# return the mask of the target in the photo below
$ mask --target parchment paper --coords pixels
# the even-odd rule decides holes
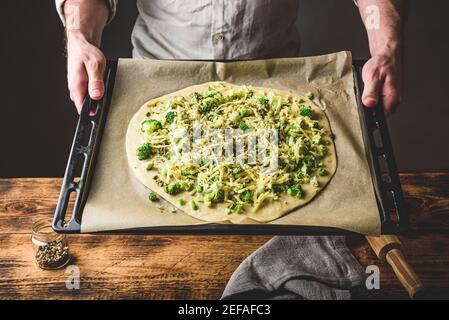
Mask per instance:
[[[146,101],[192,85],[210,81],[226,81],[232,83],[276,88],[301,93],[308,91],[314,92],[321,105],[326,106],[326,111],[335,137],[338,165],[336,173],[328,185],[311,203],[269,223],[273,224],[306,225],[336,227],[364,234],[375,235],[380,234],[380,220],[368,166],[364,153],[364,148],[355,97],[352,69],[352,58],[350,52],[341,52],[333,54],[312,57],[276,59],[227,63],[123,59],[119,60],[112,100],[103,136],[95,172],[89,196],[84,210],[81,227],[82,232],[106,231],[140,227],[193,225],[206,223],[189,216],[179,210],[172,212],[169,204],[164,201],[153,203],[147,199],[149,190],[136,180],[128,165],[125,150],[125,135],[131,117]]]

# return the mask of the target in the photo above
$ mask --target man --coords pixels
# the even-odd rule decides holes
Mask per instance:
[[[139,13],[132,35],[133,56],[138,58],[175,59],[212,59],[227,60],[247,58],[254,59],[293,56],[297,55],[299,50],[299,36],[295,26],[299,0],[237,0],[233,1],[217,0],[136,0]],[[114,17],[117,0],[56,0],[56,4],[61,17],[66,23],[68,78],[70,96],[79,112],[86,92],[94,99],[100,99],[104,93],[103,75],[106,60],[99,48],[104,27]],[[363,72],[364,90],[362,100],[367,107],[374,107],[378,101],[383,103],[386,114],[394,112],[400,100],[401,56],[401,0],[358,0],[357,3],[368,34],[371,57],[364,67]],[[376,23],[376,18],[380,18],[380,23]]]
[[[299,35],[295,27],[299,0],[136,0],[139,13],[132,35],[133,56],[140,58],[232,60],[237,59],[257,59],[278,57],[297,56],[299,51]],[[261,289],[265,298],[349,299],[349,287],[361,284],[363,271],[344,243],[344,239],[340,237],[275,237],[243,261],[231,278],[222,298],[251,297]],[[68,81],[71,98],[79,111],[86,93],[94,99],[100,99],[104,93],[103,75],[105,68],[105,57],[99,49],[103,28],[114,16],[117,0],[56,0],[61,18],[66,21]],[[364,91],[363,102],[367,107],[374,107],[378,101],[383,102],[386,114],[394,111],[400,99],[400,45],[401,21],[399,0],[358,0],[358,6],[368,34],[371,56],[363,70]],[[279,291],[277,287],[281,280],[285,282]]]

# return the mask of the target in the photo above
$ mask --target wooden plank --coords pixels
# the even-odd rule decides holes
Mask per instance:
[[[0,233],[28,233],[34,219],[41,217],[52,217],[58,199],[61,182],[60,178],[20,178],[16,179],[0,179]],[[406,207],[410,215],[410,224],[412,228],[421,232],[444,231],[449,232],[449,173],[432,173],[414,174],[409,173],[400,175],[405,197]]]
[[[85,235],[69,237],[70,249],[74,257],[71,263],[79,266],[81,274],[80,290],[67,290],[65,284],[67,276],[64,269],[52,271],[42,271],[35,264],[29,235],[19,234],[5,234],[0,236],[1,253],[0,258],[0,299],[37,299],[41,298],[50,299],[76,298],[89,299],[192,299],[219,298],[228,279],[242,260],[266,241],[270,237],[207,237],[179,236],[173,237],[151,236],[97,236]]]
[[[438,173],[423,173],[417,174],[409,173],[400,175],[402,185],[405,199],[406,208],[410,215],[410,226],[413,230],[417,230],[423,232],[431,233],[435,231],[449,231],[449,173]]]
[[[403,245],[403,251],[406,261],[410,264],[422,281],[425,287],[425,293],[426,298],[442,299],[449,299],[449,235],[415,235],[411,236],[401,236],[399,237]],[[390,266],[385,262],[379,261],[371,248],[364,238],[356,236],[357,237],[347,237],[347,241],[348,245],[362,266],[377,265],[380,270],[380,290],[359,290],[354,294],[355,298],[396,299],[409,299],[405,290],[400,284]]]
[[[0,233],[23,233],[27,234],[31,232],[32,224],[34,220],[45,217],[52,218],[58,199],[62,179],[58,178],[18,178],[16,179],[0,179]]]
[[[98,299],[114,298],[119,299],[216,299],[220,296],[227,281],[241,261],[271,237],[263,236],[185,236],[75,235],[69,237],[70,249],[75,257],[72,263],[80,267],[81,275],[81,290],[68,290],[65,286],[66,274],[64,269],[53,271],[44,271],[35,266],[30,238],[32,221],[40,217],[51,217],[57,201],[61,179],[44,179],[0,179],[0,299],[24,298],[31,299],[61,299],[65,298]],[[402,174],[401,178],[408,206],[412,215],[412,225],[424,230],[449,229],[449,174],[437,173],[421,174]],[[449,235],[421,235],[402,237],[405,257],[414,268],[433,297],[449,299]],[[389,267],[384,263],[380,263],[362,236],[348,237],[349,246],[363,266],[374,264],[379,265],[381,273],[381,289],[373,291],[355,290],[355,298],[407,298],[406,294]]]
[[[74,257],[71,263],[80,267],[81,277],[80,290],[68,290],[65,285],[66,276],[65,269],[53,271],[43,271],[35,265],[29,235],[19,234],[0,234],[0,299],[64,299],[68,298],[91,299],[214,299],[219,298],[227,281],[241,261],[270,238],[259,236],[229,236],[225,237],[189,236],[99,236],[85,235],[69,237],[71,251]],[[403,238],[405,255],[433,297],[449,297],[449,236],[422,236],[410,238]],[[360,290],[355,291],[355,298],[371,298],[406,299],[407,295],[386,263],[380,263],[362,237],[349,237],[349,244],[357,258],[363,266],[375,264],[379,266],[381,273],[381,289],[372,291]]]

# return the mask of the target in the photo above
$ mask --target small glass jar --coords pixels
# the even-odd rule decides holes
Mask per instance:
[[[68,244],[65,235],[54,232],[51,225],[51,221],[44,219],[39,219],[33,223],[31,239],[35,255],[35,259],[38,266],[43,269],[56,269],[64,267],[69,262],[71,257],[69,251]]]

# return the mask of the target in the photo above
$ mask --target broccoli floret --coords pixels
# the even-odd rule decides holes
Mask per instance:
[[[154,169],[154,164],[153,162],[149,162],[146,167],[146,171],[149,171]]]
[[[198,206],[193,199],[192,201],[191,199],[190,204],[191,209],[195,211],[198,210]]]
[[[167,169],[165,165],[164,165],[160,167],[159,168],[159,173],[164,177],[168,176],[167,175]]]
[[[237,205],[233,206],[232,211],[239,214],[240,213],[242,213],[243,205],[241,204],[235,204]]]
[[[144,160],[149,158],[152,152],[152,148],[151,144],[147,142],[137,148],[136,153],[137,158],[140,160]]]
[[[146,133],[150,134],[162,128],[162,124],[157,120],[153,119],[148,119],[144,121],[143,121],[141,125],[141,128],[142,132],[146,132]]]
[[[215,99],[211,98],[207,98],[203,100],[201,106],[200,104],[199,111],[202,113],[207,113],[211,111],[216,105]]]
[[[312,116],[312,110],[310,106],[302,105],[301,104],[300,111],[300,115],[302,116],[311,118]]]
[[[309,167],[314,167],[316,166],[316,162],[314,158],[310,155],[305,155],[302,160],[302,163],[305,164]]]
[[[217,182],[213,182],[210,186],[206,191],[206,200],[212,203],[224,202],[224,191],[221,185]]]
[[[320,157],[324,157],[326,154],[327,150],[326,146],[322,145],[318,145],[316,148],[316,150],[317,152]]]
[[[246,107],[242,108],[239,111],[241,117],[251,116],[253,113],[253,111],[249,108],[244,108]]]
[[[275,110],[279,109],[281,105],[281,103],[280,99],[274,98],[273,97],[271,104],[272,109]]]
[[[218,94],[219,94],[219,92],[215,90],[207,90],[209,91],[205,91],[202,95],[204,98],[213,97]]]
[[[301,198],[303,196],[303,192],[301,186],[298,184],[292,184],[287,190],[287,194],[294,197],[299,198]]]
[[[165,119],[167,123],[173,123],[174,119],[176,116],[176,112],[170,111],[165,115]]]
[[[233,174],[238,174],[242,172],[243,172],[243,168],[241,166],[237,166],[233,168],[232,171]]]
[[[170,98],[169,103],[170,108],[174,109],[175,108],[179,105],[182,106],[185,100],[183,96],[174,96]]]
[[[318,160],[312,156],[311,155],[307,155],[300,161],[301,163],[301,172],[303,175],[305,177],[318,170],[324,166],[323,163]],[[315,146],[315,151],[316,149],[321,146]],[[323,148],[322,152],[325,152]]]
[[[248,190],[244,191],[244,192],[240,194],[240,200],[241,200],[246,203],[248,203],[252,201],[253,197],[253,192],[249,190]]]
[[[192,95],[192,101],[198,103],[201,101],[202,97],[198,92],[194,92]]]
[[[185,168],[181,170],[181,175],[186,176],[193,176],[197,175],[198,172],[193,168]]]
[[[286,130],[287,135],[294,135],[300,130],[300,126],[296,124],[292,124],[294,125],[288,126],[285,127],[285,132]]]
[[[231,206],[224,208],[224,212],[227,214],[231,214],[233,212],[238,214],[242,213],[243,209],[243,205],[241,204],[232,204]]]
[[[227,97],[231,100],[235,100],[242,99],[244,97],[244,93],[242,92],[234,92],[229,96]]]
[[[308,91],[305,95],[305,97],[311,100],[315,97],[314,96],[313,93],[309,91],[309,93]]]
[[[245,131],[249,129],[249,128],[245,122],[243,121],[242,120],[239,124],[238,128],[243,131]]]
[[[165,187],[165,192],[171,195],[174,195],[180,193],[182,190],[181,184],[178,182],[173,182],[169,184]]]
[[[179,199],[177,200],[178,204],[182,206],[186,204],[186,201],[185,200],[181,198],[182,199]]]
[[[209,114],[207,118],[209,121],[216,122],[219,118],[220,117],[214,114],[211,114],[210,115]]]
[[[156,201],[158,200],[158,196],[157,195],[155,192],[150,192],[148,196],[148,199],[151,201]]]
[[[323,167],[319,167],[317,170],[317,174],[320,176],[325,176],[327,173],[325,168]]]
[[[319,128],[319,124],[318,121],[312,121],[310,124],[310,128],[318,129]]]
[[[199,193],[201,193],[203,190],[202,186],[198,184],[196,184],[195,187],[195,191]]]
[[[273,194],[273,195],[277,195],[281,193],[284,189],[284,186],[280,184],[273,184],[271,188],[270,187],[269,192]]]
[[[267,97],[263,96],[261,98],[260,96],[258,100],[259,104],[261,104],[263,106],[268,106],[269,102],[269,99]]]
[[[198,160],[197,162],[200,167],[207,165],[209,163],[209,159],[205,156],[201,156]]]
[[[181,188],[185,191],[189,191],[193,190],[194,186],[194,182],[190,180],[183,180],[181,183]]]
[[[294,182],[295,182],[303,184],[308,183],[309,183],[310,179],[310,178],[307,174],[305,175],[301,172],[296,172],[293,174]],[[288,189],[287,187],[286,190]]]

